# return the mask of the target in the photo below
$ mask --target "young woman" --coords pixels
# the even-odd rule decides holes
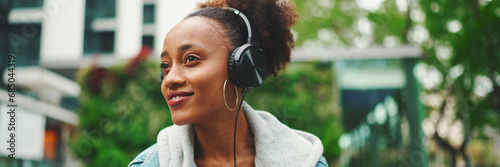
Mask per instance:
[[[328,166],[322,154],[323,148],[321,141],[315,136],[306,132],[291,129],[277,120],[274,116],[267,112],[254,110],[242,100],[248,88],[260,85],[266,76],[277,75],[290,61],[291,50],[294,41],[290,28],[295,22],[297,15],[293,4],[285,0],[249,0],[245,1],[210,1],[199,4],[199,9],[189,15],[169,31],[165,38],[161,60],[162,76],[161,91],[170,109],[172,119],[175,124],[162,130],[158,136],[157,143],[141,153],[128,166],[266,166]]]

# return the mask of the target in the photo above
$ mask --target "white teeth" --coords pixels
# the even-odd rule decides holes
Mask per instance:
[[[182,96],[176,96],[171,99],[172,100],[174,100],[181,97]]]

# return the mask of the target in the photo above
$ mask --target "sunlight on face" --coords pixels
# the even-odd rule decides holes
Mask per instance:
[[[216,21],[211,19],[200,17],[192,17],[184,20],[171,29],[165,38],[161,60],[163,71],[165,77],[162,83],[161,90],[169,106],[171,113],[173,122],[178,125],[199,123],[203,121],[209,121],[217,112],[225,109],[222,94],[222,89],[224,81],[228,78],[227,65],[230,44],[229,40],[222,30],[222,25]]]

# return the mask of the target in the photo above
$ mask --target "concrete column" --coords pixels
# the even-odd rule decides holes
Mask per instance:
[[[136,56],[139,52],[141,48],[142,44],[142,33],[143,5],[143,0],[116,0],[116,21],[115,42],[115,46],[114,51],[115,55],[119,58],[132,58]]]

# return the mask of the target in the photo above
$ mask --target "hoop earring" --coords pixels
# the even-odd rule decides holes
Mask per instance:
[[[228,105],[226,99],[225,95],[226,89],[225,91],[226,84],[228,79],[226,79],[223,86],[223,95],[224,103],[228,110],[232,111],[235,110],[238,105],[238,101],[239,97],[237,88],[234,84],[235,91],[237,96],[236,99],[236,103],[234,107],[234,108],[231,109]]]

